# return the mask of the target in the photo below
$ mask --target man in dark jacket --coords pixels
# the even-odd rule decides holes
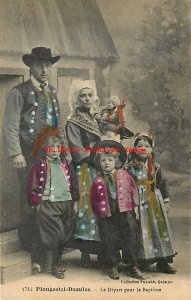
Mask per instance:
[[[27,249],[28,247],[28,243],[30,240],[31,220],[29,217],[31,213],[27,203],[26,192],[26,184],[25,182],[27,174],[32,162],[32,150],[37,136],[41,129],[47,125],[54,127],[59,127],[59,119],[60,111],[56,91],[48,82],[49,76],[51,71],[52,65],[60,59],[60,56],[53,57],[50,49],[43,47],[36,47],[38,48],[33,48],[31,54],[26,54],[22,57],[24,64],[30,68],[31,79],[22,83],[11,90],[8,97],[5,111],[4,128],[4,135],[7,154],[14,168],[16,168],[18,172],[21,187],[20,198],[20,220],[19,231],[20,237]],[[59,128],[62,136],[65,136],[61,128]]]

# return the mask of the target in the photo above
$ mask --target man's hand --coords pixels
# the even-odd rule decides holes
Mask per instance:
[[[27,166],[26,161],[23,155],[22,154],[18,154],[18,155],[13,156],[11,159],[12,166],[17,169],[23,169]]]

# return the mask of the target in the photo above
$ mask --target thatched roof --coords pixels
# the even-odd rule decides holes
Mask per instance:
[[[44,46],[52,48],[54,53],[68,57],[95,58],[116,59],[118,56],[112,40],[95,0],[0,0],[0,54],[6,53],[17,54],[30,53],[32,48],[38,46]]]

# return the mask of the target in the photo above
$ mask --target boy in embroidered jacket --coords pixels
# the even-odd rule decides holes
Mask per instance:
[[[91,199],[93,211],[98,218],[98,225],[101,239],[105,245],[110,265],[110,271],[109,276],[113,279],[119,279],[119,275],[118,271],[125,265],[119,260],[121,260],[119,252],[119,240],[122,244],[122,249],[127,256],[131,266],[132,277],[133,276],[139,279],[144,279],[143,275],[137,266],[137,224],[136,215],[134,210],[138,205],[138,193],[136,185],[132,177],[124,170],[120,169],[125,162],[126,158],[126,152],[122,145],[114,141],[106,141],[106,140],[96,144],[93,148],[103,150],[103,152],[95,154],[95,163],[100,174],[93,181],[91,189]]]
[[[64,270],[62,267],[60,260],[62,252],[62,248],[72,235],[75,223],[74,220],[76,206],[75,202],[79,200],[78,181],[74,171],[67,161],[60,158],[61,142],[58,133],[58,128],[47,128],[42,131],[35,144],[34,154],[35,158],[43,147],[41,158],[34,163],[29,173],[28,180],[28,194],[29,204],[33,206],[36,212],[36,220],[33,237],[31,237],[32,241],[32,246],[31,253],[33,265],[39,272],[42,266],[45,272],[50,272],[55,276],[60,279],[64,278]],[[42,154],[44,150],[46,154],[43,158]]]

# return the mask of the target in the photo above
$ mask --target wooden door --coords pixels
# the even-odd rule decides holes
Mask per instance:
[[[3,119],[7,117],[3,115],[7,99],[8,94],[11,88],[17,85],[23,81],[23,76],[11,75],[4,75],[0,74],[0,106],[1,104],[0,115],[0,148],[0,194],[1,216],[1,232],[11,230],[17,227],[18,221],[18,214],[19,192],[19,184],[16,172],[11,166],[9,161],[6,155],[6,149],[4,143],[3,135],[2,131],[3,123]]]

